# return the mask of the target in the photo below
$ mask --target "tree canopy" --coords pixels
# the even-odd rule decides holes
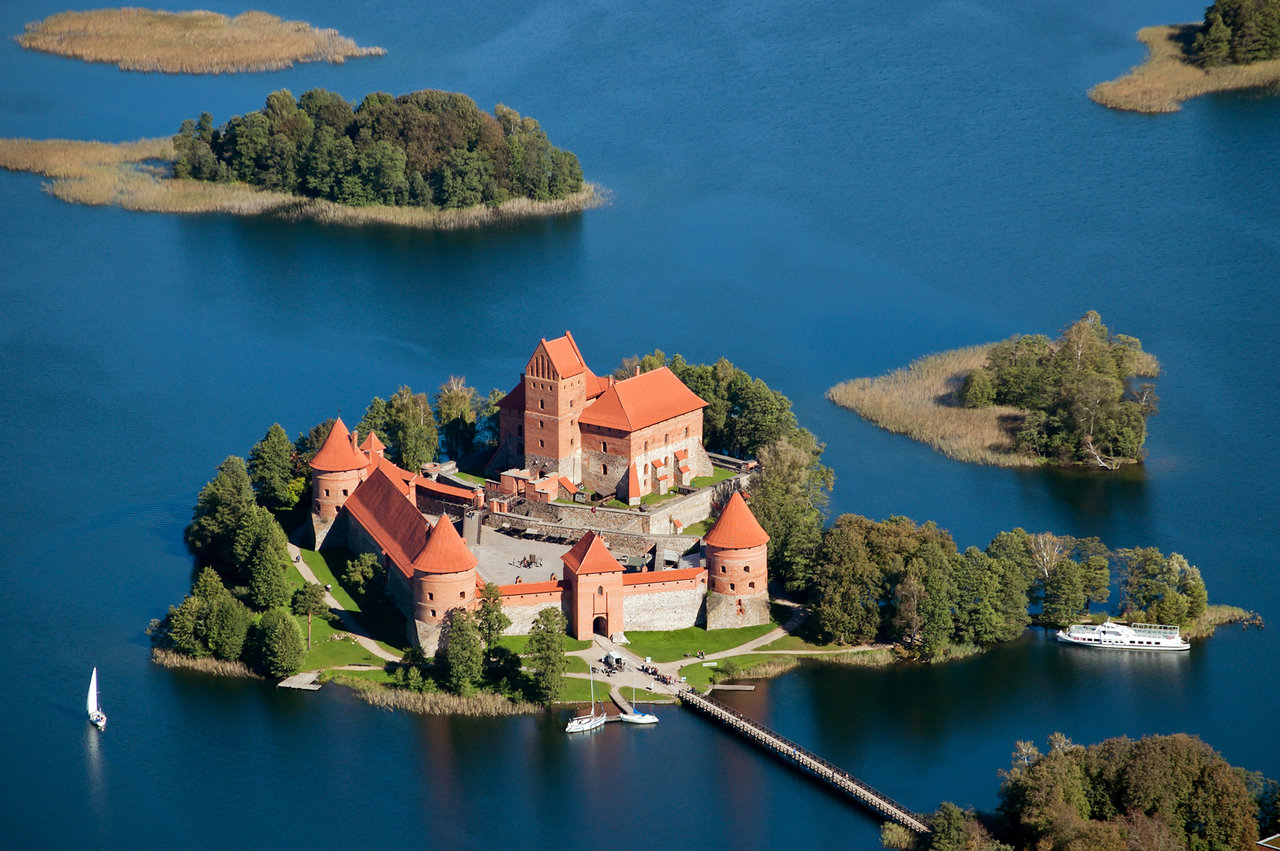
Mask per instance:
[[[1216,0],[1206,10],[1204,22],[1192,45],[1192,56],[1204,66],[1241,65],[1280,57],[1280,0]]]
[[[1023,451],[1065,464],[1077,463],[1114,469],[1124,462],[1140,460],[1146,435],[1146,417],[1155,413],[1157,401],[1152,384],[1133,385],[1134,377],[1155,375],[1159,367],[1135,337],[1111,334],[1095,311],[1091,311],[1072,325],[1055,342],[1042,335],[1018,336],[992,346],[986,366],[968,375],[961,391],[966,407],[982,407],[994,404],[1011,406],[1028,412],[1015,433],[1015,444]]]
[[[217,129],[209,112],[183,122],[173,140],[177,156],[174,168],[176,177],[210,181],[239,181],[290,194],[320,198],[352,206],[375,204],[435,208],[460,208],[521,197],[544,201],[563,198],[583,188],[582,170],[576,156],[551,144],[537,121],[500,104],[492,115],[480,110],[473,100],[459,93],[425,90],[395,97],[383,92],[369,94],[357,106],[324,89],[311,89],[296,100],[288,89],[270,93],[262,110],[234,117]]]
[[[262,440],[255,444],[250,453],[247,465],[248,475],[260,503],[271,510],[282,510],[292,507],[299,499],[300,489],[294,486],[294,446],[281,426],[276,422],[270,428]]]
[[[558,700],[563,690],[563,675],[568,665],[564,654],[567,623],[564,616],[558,608],[547,608],[540,611],[531,628],[527,648],[529,656],[529,665],[532,669],[537,698],[545,705]]]

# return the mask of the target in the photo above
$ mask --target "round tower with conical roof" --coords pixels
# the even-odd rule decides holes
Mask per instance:
[[[312,501],[311,512],[316,548],[320,548],[332,527],[339,511],[355,488],[363,481],[370,465],[370,458],[356,446],[356,436],[348,430],[342,420],[338,417],[321,448],[309,463],[312,470]]]
[[[442,626],[450,612],[457,609],[473,610],[478,604],[476,567],[478,560],[465,544],[449,517],[444,514],[437,522],[430,532],[425,546],[413,563],[413,582],[414,626],[418,644],[428,656],[438,649]]]
[[[715,629],[764,624],[769,622],[769,600],[767,586],[767,546],[769,537],[754,516],[740,492],[735,491],[716,522],[704,537],[708,574],[707,629]]]

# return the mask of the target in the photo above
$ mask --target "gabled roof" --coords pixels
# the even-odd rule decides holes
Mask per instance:
[[[596,376],[589,368],[587,368],[584,382],[586,399],[590,400],[595,398],[607,390],[612,383],[609,377]]]
[[[358,470],[368,466],[369,459],[353,447],[350,433],[340,417],[334,424],[321,448],[310,462],[311,469],[323,472],[340,472]]]
[[[393,479],[379,466],[355,490],[345,502],[344,508],[369,534],[390,558],[393,564],[407,577],[412,577],[412,565],[427,543],[427,521]]]
[[[523,413],[525,406],[525,395],[524,380],[523,379],[497,403],[498,407],[504,409],[508,409]]]
[[[478,561],[475,555],[469,550],[447,515],[442,515],[433,528],[424,548],[414,563],[414,568],[433,574],[464,572],[475,567]]]
[[[668,367],[662,367],[613,384],[584,410],[579,423],[631,432],[706,407],[707,403],[682,383]]]
[[[740,492],[735,491],[718,519],[704,537],[704,544],[729,549],[744,549],[766,544],[770,539],[750,510]]]
[[[377,452],[385,450],[387,448],[378,437],[375,432],[371,431],[359,447],[362,451],[369,452]]]
[[[609,551],[602,538],[593,531],[588,531],[569,551],[560,557],[568,570],[580,575],[615,572],[623,572],[624,568]]]
[[[374,455],[371,460],[372,465],[381,471],[397,486],[401,493],[407,496],[410,490],[409,483],[417,478],[417,474],[404,470],[382,455]]]
[[[553,367],[560,378],[569,378],[587,371],[585,362],[570,332],[566,331],[564,336],[549,341],[543,338],[540,343],[540,347],[546,354],[550,360]]]

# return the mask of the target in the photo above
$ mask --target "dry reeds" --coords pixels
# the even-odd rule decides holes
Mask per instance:
[[[543,708],[533,703],[517,702],[491,692],[481,692],[469,697],[445,693],[426,693],[382,686],[351,677],[334,676],[333,682],[346,686],[363,700],[371,705],[389,710],[403,710],[425,715],[459,715],[477,717],[508,716],[538,712]]]
[[[346,58],[385,54],[383,47],[362,48],[333,29],[317,29],[302,21],[286,21],[265,12],[249,11],[232,18],[209,11],[167,12],[136,8],[122,8],[60,13],[29,25],[17,40],[22,47],[86,61],[114,64],[124,70],[196,74],[210,74],[287,69],[297,62],[324,61],[341,64]]]
[[[1280,60],[1269,60],[1251,64],[1204,68],[1190,61],[1185,48],[1202,25],[1195,23],[1148,27],[1138,31],[1137,38],[1150,49],[1147,59],[1118,79],[1098,84],[1089,90],[1088,95],[1094,101],[1110,108],[1148,113],[1178,112],[1181,102],[1206,93],[1273,86],[1280,81]]]
[[[1008,467],[1036,466],[1041,459],[1015,452],[1011,428],[1021,422],[1026,413],[1013,407],[995,406],[973,409],[961,407],[959,392],[965,377],[972,371],[985,365],[991,343],[930,355],[878,378],[860,378],[840,383],[826,391],[827,398],[840,406],[852,409],[865,419],[892,432],[906,435],[931,446],[949,457],[963,461]]]
[[[135,211],[178,213],[222,213],[271,216],[293,221],[309,221],[344,226],[386,225],[431,230],[455,230],[505,223],[524,218],[561,215],[582,211],[606,203],[607,195],[592,184],[586,184],[581,191],[562,200],[539,202],[524,198],[514,199],[493,208],[484,205],[458,210],[429,210],[415,207],[373,206],[351,207],[327,201],[262,190],[247,185],[176,179],[169,176],[175,155],[170,138],[116,144],[63,140],[0,139],[0,168],[35,173],[54,178],[44,191],[64,201],[89,205],[116,206]]]
[[[1181,633],[1184,638],[1200,638],[1210,636],[1220,626],[1236,623],[1248,625],[1263,626],[1263,620],[1259,614],[1234,606],[1214,604],[1209,606],[1195,619],[1181,629]]]
[[[259,675],[250,670],[243,662],[219,660],[211,657],[193,657],[170,649],[160,648],[152,648],[152,661],[168,669],[184,669],[217,676],[262,679]]]

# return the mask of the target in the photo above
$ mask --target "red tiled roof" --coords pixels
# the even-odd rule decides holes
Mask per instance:
[[[541,345],[551,361],[553,367],[561,379],[576,376],[587,370],[585,362],[570,332],[566,331],[565,335],[550,341],[542,338]]]
[[[602,538],[593,531],[588,531],[569,551],[560,557],[568,570],[580,574],[590,574],[616,572],[623,572],[624,568],[612,555],[606,547]]]
[[[393,564],[407,577],[412,577],[412,564],[425,547],[427,540],[427,521],[383,469],[379,466],[350,496],[345,503],[344,508],[369,534],[390,558]]]
[[[523,378],[519,383],[500,400],[497,404],[499,408],[512,410],[523,413],[525,406],[525,392]]]
[[[444,515],[440,517],[427,540],[426,545],[414,563],[415,568],[432,574],[462,572],[474,568],[478,562],[477,558],[467,547],[448,516]]]
[[[628,468],[627,481],[627,495],[628,499],[641,497],[640,484],[637,465],[633,460]]]
[[[579,423],[631,432],[706,407],[707,403],[686,387],[668,367],[663,367],[613,384],[584,410]]]
[[[421,478],[416,482],[416,486],[437,497],[445,497],[470,503],[473,498],[474,491],[467,489],[442,483],[438,481],[425,478]]]
[[[359,447],[362,451],[369,452],[377,452],[385,450],[387,448],[378,437],[375,432],[371,431]]]
[[[358,470],[368,466],[369,460],[364,454],[359,452],[352,446],[350,432],[339,417],[334,424],[321,448],[310,462],[311,469],[323,472],[340,472]]]
[[[601,394],[611,386],[611,381],[609,377],[596,376],[589,368],[586,368],[585,387],[587,400],[593,399]]]
[[[384,456],[374,455],[372,461],[375,467],[380,470],[400,489],[402,494],[407,496],[410,490],[409,484],[417,475],[400,468]]]
[[[499,591],[502,596],[512,596],[528,594],[548,593],[563,590],[563,580],[529,583],[519,583],[499,586]]]
[[[674,457],[678,460],[687,460],[688,456],[688,451],[684,449],[680,449],[674,453]]]
[[[656,584],[668,582],[683,581],[697,578],[699,574],[705,574],[706,568],[680,568],[671,570],[651,571],[625,574],[623,578],[623,586],[647,584]]]
[[[571,495],[578,493],[578,488],[573,484],[571,480],[564,476],[559,476],[558,479],[560,485]]]
[[[770,539],[750,510],[740,492],[735,491],[725,508],[716,522],[703,538],[707,545],[730,549],[744,549],[766,544]]]

